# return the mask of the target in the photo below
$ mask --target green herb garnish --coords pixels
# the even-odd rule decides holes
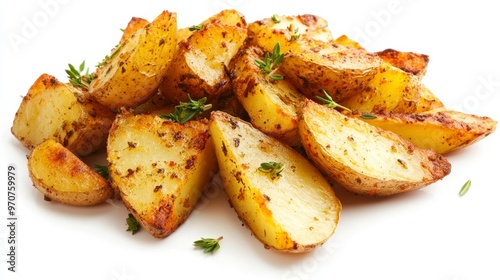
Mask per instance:
[[[459,196],[462,196],[466,194],[470,188],[471,184],[471,180],[469,179],[462,187],[459,192]]]
[[[259,166],[258,170],[265,173],[270,173],[272,179],[273,179],[278,176],[280,176],[280,174],[284,169],[285,165],[282,163],[276,162],[270,161],[272,162],[267,162],[261,163],[260,168]]]
[[[377,116],[370,114],[366,113],[362,113],[364,114],[361,114],[361,118],[366,119],[376,119],[377,117]]]
[[[79,66],[77,70],[72,64],[68,64],[69,69],[66,69],[65,72],[67,73],[69,81],[73,86],[77,87],[81,87],[87,89],[90,84],[94,78],[94,73],[89,73],[89,69],[87,68],[86,72],[84,74],[85,66],[85,61],[83,61]]]
[[[333,109],[337,107],[338,107],[347,111],[352,112],[351,109],[350,109],[339,104],[335,102],[329,94],[324,90],[322,90],[325,95],[326,98],[320,97],[321,96],[316,96],[318,99],[322,101],[325,106]]]
[[[287,28],[290,33],[291,31],[291,36],[289,40],[290,41],[294,41],[300,38],[300,33],[298,33],[299,30],[298,26],[296,29],[291,23]]]
[[[281,22],[277,17],[276,13],[275,15],[274,13],[271,18],[274,23],[277,24]]]
[[[104,57],[102,61],[97,64],[96,67],[100,67],[107,63],[120,49],[122,45],[118,44],[112,50],[111,54]]]
[[[280,44],[276,43],[273,49],[273,52],[271,56],[268,52],[265,55],[265,57],[264,61],[259,60],[255,60],[254,63],[260,68],[262,73],[264,73],[266,78],[269,77],[273,80],[282,80],[283,76],[278,74],[274,74],[274,73],[277,69],[277,67],[282,61],[284,57],[284,54],[280,54]]]
[[[193,244],[194,246],[199,247],[204,249],[203,253],[213,253],[219,249],[220,247],[219,241],[223,239],[223,238],[221,235],[220,237],[216,239],[210,238],[201,238],[200,240],[196,240]]]
[[[174,121],[182,124],[193,118],[197,114],[201,114],[206,111],[212,108],[212,104],[204,104],[208,98],[204,97],[196,101],[192,99],[188,93],[189,102],[183,102],[181,101],[179,105],[175,106],[173,113],[161,115],[160,117]]]
[[[128,215],[128,219],[127,217],[126,222],[128,226],[127,231],[131,231],[133,236],[135,234],[139,231],[140,227],[140,225],[132,214],[129,213]]]
[[[109,180],[110,179],[108,166],[96,164],[94,164],[94,168],[97,173],[101,175],[101,176],[107,180]]]
[[[188,28],[189,31],[194,31],[204,29],[202,28],[206,25],[201,24],[203,25],[194,25]]]

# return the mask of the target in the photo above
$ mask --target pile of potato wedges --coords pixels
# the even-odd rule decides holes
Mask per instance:
[[[48,74],[42,74],[29,89],[17,110],[11,132],[29,150],[28,167],[33,184],[47,200],[78,206],[96,205],[110,199],[119,199],[145,230],[157,238],[168,237],[189,217],[205,188],[218,172],[230,205],[255,237],[266,247],[285,252],[307,252],[322,244],[333,235],[338,224],[342,206],[334,191],[338,185],[358,195],[387,196],[419,189],[444,178],[452,171],[445,154],[472,145],[495,131],[497,122],[489,117],[472,115],[448,109],[422,81],[429,61],[428,55],[389,49],[372,53],[345,35],[334,38],[325,19],[315,15],[271,15],[267,18],[248,23],[243,15],[235,10],[223,10],[203,21],[188,27],[178,28],[176,12],[163,11],[151,21],[135,17],[130,20],[119,42],[91,74],[87,74],[85,87],[61,81]],[[181,123],[163,116],[176,112],[183,102],[204,99],[211,109]],[[105,153],[109,178],[105,178],[84,162],[87,155]]]

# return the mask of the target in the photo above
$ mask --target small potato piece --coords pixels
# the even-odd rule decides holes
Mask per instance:
[[[112,126],[108,142],[108,152],[109,172],[113,187],[118,191],[126,207],[146,231],[156,238],[166,237],[176,230],[188,217],[195,207],[206,185],[210,182],[217,169],[217,163],[206,119],[198,121],[191,121],[181,124],[166,120],[154,115],[133,115],[125,112],[118,116]]]
[[[449,110],[444,108],[439,108],[431,111],[415,114],[382,113],[373,115],[377,117],[373,119],[362,118],[358,112],[350,115],[358,118],[374,126],[391,131],[410,141],[416,145],[422,148],[432,149],[438,153],[443,154],[466,147],[484,138],[493,132],[496,128],[497,122],[488,117],[481,117],[456,111]]]
[[[221,111],[213,111],[209,123],[219,166],[222,183],[231,204],[239,217],[251,231],[256,238],[264,244],[265,248],[270,248],[280,251],[294,253],[309,251],[322,244],[334,233],[338,222],[341,210],[341,204],[335,195],[329,183],[317,169],[306,159],[290,147],[266,135],[246,122]],[[278,162],[284,164],[284,169],[276,176],[258,170],[261,163]]]
[[[429,149],[422,149],[392,132],[383,130],[358,119],[346,116],[337,111],[308,100],[303,105],[299,122],[299,132],[306,152],[313,162],[333,180],[337,182],[346,189],[357,194],[375,196],[386,196],[418,189],[440,180],[450,173],[452,167],[445,157]]]
[[[16,113],[11,130],[12,134],[25,146],[30,149],[48,139],[52,139],[60,143],[78,156],[84,156],[103,148],[106,144],[107,135],[115,116],[108,108],[93,100],[69,84],[62,84],[53,76],[43,73],[33,84],[23,99]]]
[[[297,117],[298,106],[305,97],[297,91],[293,84],[286,80],[273,80],[266,78],[259,67],[255,65],[255,60],[259,60],[264,61],[264,51],[260,48],[256,46],[249,46],[248,48],[242,49],[238,55],[233,59],[229,67],[231,76],[235,78],[232,81],[233,91],[251,119],[251,123],[257,128],[265,133],[278,139],[292,146],[300,146],[300,138],[298,134],[298,115]]]
[[[160,91],[170,103],[176,104],[189,101],[188,94],[191,98],[196,100],[207,97],[207,103],[215,103],[222,94],[230,91],[230,79],[227,73],[226,69],[230,61],[243,44],[247,36],[246,30],[246,26],[235,26],[216,23],[208,23],[199,30],[193,33],[186,39],[179,42],[175,55],[171,64],[160,87]]]
[[[89,87],[89,91],[94,98],[106,106],[112,109],[117,109],[121,107],[129,107],[136,106],[147,100],[155,94],[165,73],[169,66],[174,54],[177,42],[176,38],[177,26],[177,14],[164,11],[150,23],[135,32],[123,42],[103,64],[97,71],[97,76],[91,83]]]
[[[113,197],[113,190],[108,181],[83,162],[77,156],[57,142],[49,138],[35,147],[31,152],[28,158],[28,165],[29,175],[34,185],[47,199],[65,204],[77,206],[89,206],[99,204],[104,202],[108,199]]]
[[[342,102],[342,105],[354,110],[365,112],[386,112],[411,113],[416,110],[422,88],[421,78],[415,75],[406,72],[386,62],[384,62],[378,70],[374,77],[366,84],[366,88],[357,94]]]

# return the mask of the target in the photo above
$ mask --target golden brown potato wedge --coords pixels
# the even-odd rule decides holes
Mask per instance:
[[[363,195],[378,196],[386,196],[418,189],[440,180],[450,173],[452,167],[445,157],[429,149],[422,149],[392,132],[381,129],[358,119],[346,116],[337,111],[308,100],[303,105],[299,121],[299,132],[306,152],[313,162],[331,178],[349,191]]]
[[[157,238],[162,238],[168,236],[180,226],[188,217],[195,207],[206,185],[210,182],[217,169],[217,163],[213,148],[213,144],[209,133],[207,120],[191,121],[181,124],[152,115],[133,115],[125,112],[120,114],[116,119],[111,129],[107,148],[108,152],[109,172],[113,187],[118,191],[125,205],[144,229]]]
[[[97,71],[97,77],[92,80],[89,87],[89,91],[94,98],[106,106],[112,109],[117,109],[121,107],[129,107],[136,106],[147,100],[155,94],[165,73],[169,66],[174,54],[177,42],[176,38],[177,26],[177,14],[166,11],[163,11],[160,15],[155,18],[151,23],[136,31],[114,50],[112,55],[106,60],[102,64]]]
[[[496,128],[497,122],[488,117],[483,117],[450,110],[443,108],[439,108],[431,111],[415,114],[384,113],[376,114],[371,114],[376,118],[363,118],[361,113],[357,113],[349,114],[349,116],[361,119],[374,126],[391,131],[410,141],[416,145],[422,148],[432,149],[438,153],[443,154],[466,147],[484,138],[493,132]]]
[[[246,29],[246,25],[241,26],[229,25],[213,22],[205,25],[195,32],[194,32],[186,39],[179,42],[175,55],[171,64],[160,87],[161,92],[170,103],[177,104],[182,101],[189,101],[188,95],[193,99],[197,100],[207,96],[208,103],[215,103],[221,95],[230,90],[230,79],[227,73],[226,69],[231,59],[238,51],[243,44],[247,36]]]
[[[341,205],[329,183],[318,170],[305,158],[288,146],[266,135],[249,124],[224,112],[216,111],[211,114],[210,128],[220,169],[221,180],[230,202],[239,217],[251,231],[254,236],[263,243],[266,248],[271,248],[279,251],[295,253],[309,251],[322,244],[333,234],[336,228],[341,210]],[[260,171],[261,164],[270,162],[282,163],[285,167],[277,174]]]
[[[256,60],[264,60],[265,51],[256,46],[250,46],[241,50],[237,56],[233,59],[229,67],[232,80],[233,91],[248,114],[253,125],[265,133],[278,139],[292,146],[300,146],[300,138],[298,134],[298,118],[297,113],[300,102],[305,99],[288,80],[273,80],[267,77],[255,63]]]
[[[113,197],[113,190],[108,181],[83,162],[74,154],[59,143],[49,138],[35,147],[31,152],[28,158],[28,165],[29,175],[35,187],[44,195],[46,200],[56,201],[65,204],[77,206],[87,206],[99,204]]]
[[[105,146],[108,133],[115,116],[108,108],[89,98],[85,93],[80,91],[69,84],[60,83],[55,77],[47,74],[42,74],[34,83],[24,97],[16,113],[11,130],[12,134],[25,146],[30,149],[48,139],[52,139],[60,143],[78,156],[84,156],[96,151]]]
[[[382,61],[380,58],[361,49],[341,45],[330,42],[324,42],[310,39],[306,42],[303,40],[296,44],[287,52],[280,68],[286,78],[293,82],[299,90],[307,97],[315,100],[317,95],[323,95],[322,91],[326,90],[336,102],[341,102],[360,92],[365,89],[378,72]]]
[[[420,99],[422,88],[421,78],[417,76],[402,70],[386,62],[384,62],[371,80],[366,83],[366,88],[346,100],[342,101],[342,105],[354,110],[365,112],[387,112],[410,113],[414,112]]]

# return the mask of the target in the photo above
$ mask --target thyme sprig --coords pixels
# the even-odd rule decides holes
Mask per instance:
[[[459,192],[459,195],[460,197],[465,195],[468,191],[470,188],[471,184],[471,180],[469,180],[471,179],[467,180],[465,184],[462,186]]]
[[[87,68],[86,72],[84,72],[85,68],[85,61],[84,61],[79,65],[78,69],[71,64],[68,64],[69,69],[66,69],[65,72],[67,73],[69,81],[73,86],[87,89],[94,78],[94,73],[89,73],[89,69]]]
[[[100,165],[96,163],[95,165],[94,163],[94,170],[104,178],[109,181],[110,179],[108,166],[102,165]]]
[[[212,104],[205,104],[208,98],[204,97],[198,100],[193,100],[188,93],[189,102],[183,102],[181,101],[179,105],[175,106],[173,113],[160,115],[160,117],[174,121],[182,124],[188,121],[198,114],[199,115],[208,110],[212,109]]]
[[[273,179],[279,176],[281,176],[280,174],[284,169],[285,166],[284,163],[271,161],[269,162],[263,162],[258,169],[260,171],[266,173],[270,173],[271,178]]]
[[[131,231],[133,236],[134,235],[140,230],[140,225],[133,215],[129,213],[128,215],[128,219],[127,217],[126,222],[128,226],[127,231]]]
[[[273,49],[273,52],[271,56],[268,51],[266,53],[263,61],[257,59],[253,62],[260,68],[262,73],[264,73],[266,78],[268,77],[272,79],[273,80],[282,80],[283,76],[279,74],[275,74],[275,72],[278,68],[278,66],[282,61],[284,57],[284,54],[280,53],[280,44],[276,43]]]
[[[329,94],[324,89],[322,90],[325,96],[325,98],[324,98],[320,96],[315,96],[321,101],[322,101],[324,106],[334,109],[338,107],[349,112],[352,112],[352,110],[335,102]]]
[[[220,241],[224,238],[221,236],[216,239],[212,238],[202,238],[198,240],[194,241],[193,245],[196,247],[199,247],[204,249],[203,252],[206,253],[213,253],[219,249],[220,247]]]

